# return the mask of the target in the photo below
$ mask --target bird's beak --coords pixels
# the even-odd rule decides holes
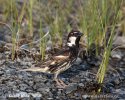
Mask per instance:
[[[80,32],[79,31],[78,36],[82,36],[84,34]]]

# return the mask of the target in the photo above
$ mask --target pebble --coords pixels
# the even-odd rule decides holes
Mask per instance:
[[[12,40],[11,36],[7,35],[6,34],[4,38],[7,43],[10,43]]]
[[[88,95],[82,95],[83,100],[88,98]]]
[[[20,46],[20,48],[26,50],[24,49],[29,50],[29,46],[26,44],[22,44],[24,45]]]
[[[78,57],[74,63],[76,65],[80,65],[78,64],[82,63],[82,59],[79,58]]]
[[[0,38],[0,48],[2,48],[5,44],[7,42],[1,41],[1,40]]]
[[[32,88],[29,88],[25,90],[27,93],[32,93],[33,92]]]
[[[117,46],[121,46],[122,44],[122,47],[125,43],[125,36],[116,36],[118,37],[114,40],[113,45]]]
[[[123,56],[123,54],[119,51],[112,51],[111,53],[111,57],[115,59],[121,60]]]
[[[3,71],[0,71],[0,76],[1,76],[5,73]]]
[[[47,98],[47,100],[54,100],[54,98],[49,98],[51,97]]]
[[[34,100],[38,100],[37,99],[42,97],[42,94],[38,92],[34,93],[30,93],[28,94],[34,97],[32,98],[38,98]]]
[[[30,66],[33,65],[29,62],[21,61],[20,64],[21,66]],[[24,67],[24,68],[25,68],[26,67]]]
[[[120,81],[117,77],[114,81],[116,85],[117,83],[117,85],[120,84]]]
[[[90,67],[87,65],[81,64],[80,67],[83,71],[88,69]]]
[[[6,74],[11,75],[15,75],[16,74],[16,70],[14,69],[8,69],[7,71],[6,69]]]
[[[46,94],[51,91],[50,90],[49,88],[41,87],[36,89],[38,90],[37,91],[41,93]]]
[[[34,83],[33,81],[29,81],[28,83],[31,87],[32,85],[33,87]]]
[[[15,84],[15,82],[13,80],[12,82],[10,81],[6,83],[8,84],[6,85],[10,86],[14,86]]]
[[[67,87],[65,91],[66,91],[66,94],[68,94],[75,90],[77,90],[77,86],[79,85],[75,84],[69,84],[71,85]]]
[[[79,83],[80,88],[81,87],[82,87],[86,86],[82,83]]]
[[[0,53],[0,59],[2,59],[3,55],[4,54]]]
[[[76,97],[80,97],[81,96],[80,93],[74,93],[75,98]]]
[[[28,87],[28,85],[24,84],[20,84],[19,87],[21,91],[25,91]]]

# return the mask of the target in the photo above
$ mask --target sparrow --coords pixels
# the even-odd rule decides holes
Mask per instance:
[[[76,60],[78,55],[79,49],[79,42],[82,35],[83,34],[79,31],[74,31],[72,30],[68,35],[66,44],[66,48],[61,50],[54,55],[50,58],[43,62],[40,66],[36,65],[33,67],[26,69],[23,70],[27,71],[40,72],[54,74],[54,80],[57,84],[59,88],[65,88],[67,86],[62,80],[58,78],[58,75],[63,72],[70,68]]]

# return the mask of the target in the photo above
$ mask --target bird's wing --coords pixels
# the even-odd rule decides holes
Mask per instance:
[[[45,62],[38,64],[37,64],[34,66],[30,68],[22,70],[25,71],[39,72],[48,73],[53,73],[58,70],[62,67],[65,66],[65,63],[66,65],[69,59],[69,56],[66,56],[60,55],[58,56],[54,56],[53,59],[47,60]]]
[[[27,71],[36,72],[40,72],[47,73],[45,72],[50,73],[48,71],[48,67],[42,67],[44,68],[38,67],[31,67],[31,68],[20,70],[23,71]]]
[[[49,65],[48,70],[50,73],[54,73],[58,71],[59,70],[60,70],[65,67],[69,66],[70,62],[69,59],[65,59],[65,60],[58,62],[54,64]]]

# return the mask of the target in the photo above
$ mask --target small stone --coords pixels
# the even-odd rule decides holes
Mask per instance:
[[[81,64],[80,67],[82,70],[86,70],[90,67],[87,65]]]
[[[20,86],[19,86],[21,91],[24,91],[29,87],[25,84],[20,84]]]
[[[46,45],[46,51],[51,51],[52,49],[52,42],[53,41],[49,40]]]
[[[7,71],[6,69],[6,74],[11,75],[15,75],[16,74],[16,70],[14,69],[8,69]]]
[[[86,86],[82,83],[79,83],[80,88],[81,87],[82,87]]]
[[[82,59],[78,58],[77,58],[75,62],[74,63],[74,64],[79,65],[82,61]]]
[[[48,100],[54,100],[54,99],[49,97],[49,98],[46,99]]]
[[[85,79],[81,79],[81,82],[86,82],[85,81]],[[83,84],[84,83],[82,83],[82,84]]]
[[[28,93],[30,93],[34,91],[31,89],[28,89],[24,90]]]
[[[87,99],[88,97],[88,95],[82,95],[83,100],[84,99]]]
[[[28,94],[34,97],[32,98],[37,98],[36,100],[40,100],[38,98],[41,98],[42,96],[42,94],[38,92],[36,93],[30,93]]]
[[[118,46],[123,45],[121,46],[125,46],[124,43],[125,45],[125,36],[116,36],[118,37],[114,40],[113,45]]]
[[[11,42],[11,40],[12,40],[10,35],[5,35],[4,39],[5,39],[6,42]]]
[[[97,61],[95,64],[95,66],[99,66],[101,63],[101,61]]]
[[[0,71],[0,76],[1,76],[5,73],[3,71]]]
[[[58,96],[57,95],[55,99],[58,100],[61,98]]]
[[[123,61],[125,62],[125,57],[124,55]]]
[[[115,93],[124,94],[125,96],[125,89],[117,89],[116,88]]]
[[[117,86],[120,82],[118,78],[114,80],[115,84],[117,84]]]
[[[27,62],[27,66],[32,66],[32,63],[31,62]]]
[[[2,59],[3,55],[4,54],[0,53],[0,59]]]
[[[45,91],[48,92],[51,90],[48,88],[46,88]]]
[[[0,48],[2,48],[5,44],[6,42],[0,40]]]
[[[75,98],[76,97],[80,97],[80,93],[74,93]]]
[[[63,90],[58,89],[57,94],[60,95],[61,95],[62,91]]]
[[[5,59],[1,59],[0,61],[0,65],[2,65],[6,60]]]
[[[15,84],[14,80],[13,82],[8,82],[6,83],[10,86],[14,86]]]
[[[68,94],[77,89],[77,84],[71,84],[71,85],[67,87],[65,91],[66,91],[66,94]]]
[[[112,51],[111,53],[111,57],[115,59],[119,59],[118,60],[122,59],[122,55],[123,56],[121,52],[119,51]]]
[[[24,45],[20,46],[20,48],[26,50],[24,49],[29,50],[29,48],[28,44],[22,44]]]
[[[28,64],[26,62],[22,61],[20,63],[21,66],[26,66]]]
[[[19,58],[17,58],[17,62],[19,62],[20,64],[21,60],[20,58]]]
[[[41,87],[37,89],[37,91],[45,93],[47,93],[51,90],[50,89],[45,87],[46,88],[43,87]]]
[[[33,81],[29,81],[28,84],[31,86],[33,86],[34,82]]]
[[[36,48],[32,48],[31,51],[35,53],[37,52]]]

